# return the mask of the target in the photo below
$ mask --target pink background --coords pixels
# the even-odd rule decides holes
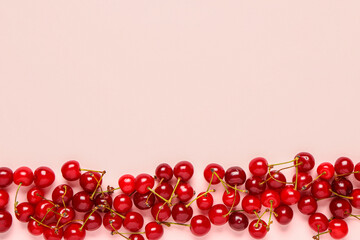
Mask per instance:
[[[153,172],[158,163],[166,161],[172,165],[183,158],[192,161],[196,168],[193,184],[198,193],[206,187],[201,173],[208,162],[219,162],[226,168],[237,164],[247,169],[247,164],[255,156],[265,156],[271,163],[289,160],[299,151],[310,151],[318,161],[335,161],[337,157],[345,155],[358,162],[360,158],[360,116],[359,112],[360,90],[360,5],[359,1],[333,1],[327,0],[294,2],[285,0],[267,1],[109,1],[40,1],[0,1],[0,163],[15,169],[23,164],[35,168],[41,165],[51,166],[59,175],[62,163],[69,159],[78,159],[84,167],[108,171],[104,183],[115,185],[119,176],[125,173]],[[313,233],[307,225],[307,217],[301,215],[296,208],[294,222],[286,227],[274,224],[266,239],[311,239]],[[249,239],[248,232],[237,233],[225,227],[214,227],[206,239],[235,239],[239,236]],[[2,237],[6,239],[32,238],[21,223],[14,221],[12,229]],[[175,226],[165,232],[163,239],[195,239],[188,230]],[[348,239],[356,239],[360,233],[358,220],[348,219],[350,230]],[[118,240],[122,237],[108,235],[105,230],[87,234],[89,239],[105,238]],[[327,211],[325,205],[320,211]]]

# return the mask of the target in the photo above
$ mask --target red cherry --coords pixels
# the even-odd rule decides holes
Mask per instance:
[[[161,203],[157,203],[152,207],[151,212],[152,215],[155,221],[156,220],[162,222],[167,220],[171,215],[171,211],[170,207],[166,204],[159,202]]]
[[[103,218],[103,224],[106,229],[110,231],[119,230],[122,225],[123,220],[122,219],[121,217],[113,212],[106,212]]]
[[[135,191],[135,177],[129,174],[124,174],[126,175],[121,176],[118,181],[118,184],[123,193],[128,194],[128,195]]]
[[[249,164],[249,169],[251,173],[255,176],[257,176],[261,177],[265,175],[268,171],[268,163],[266,159],[261,157],[257,157],[257,158],[252,159]]]
[[[301,196],[299,191],[295,190],[293,186],[287,186],[283,188],[280,194],[281,201],[286,204],[288,205],[292,205],[297,203],[300,199]]]
[[[310,188],[310,184],[309,186],[308,184],[312,182],[313,178],[312,177],[309,173],[305,172],[299,172],[298,175],[297,185],[297,189],[306,190]],[[295,173],[292,179],[293,183],[293,186],[295,186],[296,175]],[[306,187],[307,184],[308,186]]]
[[[101,215],[97,212],[95,212],[89,211],[91,212],[87,212],[84,216],[84,223],[86,220],[85,226],[84,224],[84,229],[88,231],[94,231],[100,228],[102,224],[102,219]]]
[[[9,196],[8,192],[2,189],[0,189],[0,209],[4,209],[8,203],[9,201]]]
[[[317,199],[321,199],[330,197],[332,194],[330,190],[331,188],[330,183],[324,180],[317,180],[312,184],[311,191],[312,195]]]
[[[273,209],[278,207],[279,206],[281,201],[280,202],[280,197],[278,193],[276,191],[268,189],[269,190],[265,190],[261,195],[261,198],[260,198],[262,205],[268,208],[270,208],[272,207]]]
[[[228,168],[225,174],[225,182],[232,186],[239,186],[244,184],[246,180],[246,174],[244,170],[241,167],[235,166],[233,167]]]
[[[29,203],[28,202],[25,202],[18,204],[16,208],[15,215],[17,219],[21,222],[27,222],[30,220],[30,216],[33,216],[35,211],[34,207]]]
[[[193,166],[190,162],[186,161],[182,161],[178,163],[177,163],[174,168],[174,175],[176,178],[180,178],[181,180],[185,182],[189,180],[193,175],[194,171],[194,167]]]
[[[154,178],[148,174],[142,173],[144,174],[139,174],[135,179],[135,187],[136,191],[140,193],[140,194],[144,194],[148,192],[149,192],[149,188],[153,188],[154,184]]]
[[[340,198],[334,198],[330,203],[329,207],[332,214],[335,218],[343,219],[348,217],[352,212],[352,208],[348,200]]]
[[[135,192],[135,193],[133,196],[133,200],[134,204],[138,209],[143,210],[151,208],[154,205],[155,201],[155,197],[153,193],[149,192],[145,194],[141,194],[137,192]],[[115,206],[115,203],[114,204]]]
[[[57,211],[56,205],[55,207],[54,204],[46,200],[42,200],[36,205],[35,210],[35,217],[38,219],[45,219],[45,221],[49,220],[55,216],[55,213],[53,213]]]
[[[343,239],[348,233],[348,226],[346,222],[344,220],[340,219],[334,219],[330,221],[329,225],[328,229],[329,227],[331,237],[335,239]]]
[[[281,172],[274,170],[269,172],[271,173],[266,175],[266,179],[270,179],[267,182],[267,186],[272,189],[275,190],[279,190],[286,186],[286,180],[285,176]]]
[[[124,228],[125,228],[131,232],[136,232],[140,230],[143,226],[144,222],[144,219],[142,215],[137,212],[131,212],[127,213],[123,222],[123,224]]]
[[[261,201],[255,196],[251,195],[247,195],[243,198],[242,203],[242,208],[245,212],[250,214],[254,214],[254,212],[259,212],[261,209]]]
[[[229,219],[228,210],[226,206],[222,204],[216,204],[209,210],[208,215],[210,220],[212,224],[217,225],[221,225],[225,224],[228,220]]]
[[[312,229],[317,232],[322,232],[326,231],[329,225],[329,223],[328,218],[323,214],[318,212],[313,214],[309,217],[308,222],[309,224]]]
[[[73,188],[66,184],[62,184],[56,187],[55,187],[52,193],[52,199],[55,204],[63,204],[63,202],[67,205],[71,200],[73,196]]]
[[[81,176],[80,165],[78,161],[74,160],[70,160],[63,164],[61,171],[64,178],[69,181],[73,181],[78,180]]]
[[[16,170],[15,171],[13,175],[13,179],[15,184],[18,185],[21,183],[22,183],[22,186],[29,186],[33,181],[34,177],[33,173],[31,169],[27,167],[21,167]]]
[[[192,218],[193,214],[193,210],[191,206],[186,207],[186,205],[180,202],[178,203],[172,207],[172,216],[175,222],[180,223],[185,223],[189,221]]]
[[[72,207],[66,206],[68,207],[59,207],[57,211],[55,211],[59,214],[55,214],[56,221],[60,223],[60,224],[64,224],[69,222],[73,220],[74,220],[75,216],[75,211]]]
[[[10,185],[13,181],[13,172],[10,168],[4,167],[0,167],[0,188],[4,188]]]
[[[353,189],[353,186],[351,182],[347,179],[343,177],[339,177],[341,178],[335,178],[332,183],[331,185],[331,189],[338,194],[346,196],[348,196],[352,193]]]
[[[222,198],[224,204],[229,207],[233,207],[237,206],[240,202],[240,195],[237,191],[235,195],[235,190],[234,190],[230,188],[228,189],[228,193],[225,189]]]
[[[242,231],[246,229],[248,225],[249,224],[248,219],[246,215],[240,212],[233,212],[230,214],[229,221],[229,225],[233,230],[238,231]]]
[[[206,216],[202,215],[196,215],[191,219],[190,228],[191,231],[194,235],[199,237],[202,236],[206,235],[210,230],[211,229],[211,225],[210,221]]]
[[[170,165],[166,163],[162,163],[158,165],[155,171],[155,173],[156,177],[160,180],[163,180],[163,182],[167,182],[171,180],[173,176],[173,171]]]
[[[4,232],[8,231],[12,224],[12,217],[10,213],[8,211],[4,210],[0,210],[0,233],[4,233]]]
[[[132,207],[132,203],[131,199],[128,195],[124,194],[120,194],[114,198],[113,206],[116,211],[120,213],[125,213],[129,211]],[[135,200],[134,201],[135,203]]]
[[[99,207],[98,210],[99,211],[104,212],[108,212],[110,207],[111,209],[112,207],[113,200],[111,195],[107,193],[100,193],[94,198],[95,205]],[[100,206],[103,205],[104,205],[104,207]]]
[[[294,165],[296,164],[300,164],[298,167],[299,172],[307,172],[314,168],[315,164],[315,162],[314,158],[310,153],[306,152],[299,152],[295,157],[295,158],[298,157],[298,160],[296,161],[294,161]]]
[[[86,233],[85,229],[81,229],[82,225],[83,224],[77,223],[72,223],[68,225],[63,234],[64,236],[64,240],[81,240],[85,239]]]
[[[38,168],[34,171],[34,182],[37,187],[41,188],[45,188],[49,186],[54,182],[55,178],[55,173],[48,167],[43,166]]]
[[[351,195],[352,199],[350,199],[350,201],[351,205],[355,208],[360,209],[360,189],[354,189]]]
[[[204,176],[205,180],[209,183],[211,182],[214,186],[215,185],[221,182],[220,181],[218,177],[214,175],[213,177],[213,172],[216,172],[221,179],[223,179],[225,175],[225,171],[224,171],[223,167],[218,164],[214,163],[210,163],[212,164],[208,164],[204,170]]]
[[[143,236],[139,234],[131,234],[129,237],[130,240],[145,240]]]
[[[354,164],[353,164],[352,160],[346,157],[341,157],[337,159],[334,166],[335,167],[335,171],[337,175],[347,175],[353,172],[354,168]]]
[[[156,222],[149,222],[145,227],[145,233],[148,240],[156,240],[161,238],[163,234],[163,226],[159,224]]]
[[[196,201],[197,205],[200,210],[208,210],[212,207],[214,202],[212,194],[210,192],[206,194],[203,194],[206,192],[202,192],[200,193],[199,193],[197,197],[198,197]],[[198,196],[203,195],[200,197]]]
[[[83,191],[82,191],[75,194],[72,199],[72,205],[75,210],[79,212],[87,212],[91,210],[94,204],[92,200],[91,201],[90,196],[87,192]]]
[[[255,176],[252,176],[246,180],[245,187],[249,192],[250,194],[255,195],[262,193],[266,188],[266,184],[262,182],[265,181],[259,177]]]
[[[184,183],[180,183],[177,188],[176,187],[175,194],[176,194],[178,199],[182,202],[187,202],[193,197],[194,193],[194,191],[191,185],[185,182]]]
[[[334,175],[335,170],[333,165],[331,163],[327,162],[322,162],[317,168],[317,174],[322,176],[319,178],[326,180],[330,180]],[[322,174],[324,175],[321,175]]]
[[[354,176],[358,181],[360,181],[360,162],[356,164],[354,168],[354,173],[355,171]],[[0,171],[0,175],[1,177],[1,173]]]
[[[156,187],[155,192],[159,195],[165,199],[169,199],[170,198],[173,191],[173,187],[168,183],[167,182],[163,182],[158,186]],[[158,200],[163,202],[163,198],[162,200],[159,196],[156,196]]]
[[[43,234],[44,230],[45,230],[44,227],[34,220],[30,220],[28,223],[27,227],[30,234],[35,235],[33,236],[38,236],[42,234]]]
[[[32,187],[27,193],[27,199],[29,203],[33,205],[37,205],[39,202],[43,200],[44,194],[44,193],[42,189],[38,187]]]
[[[44,228],[43,236],[45,240],[61,240],[63,236],[63,228],[60,228],[56,227],[56,223],[52,223],[47,225],[51,228]]]
[[[280,205],[279,207],[275,208],[274,212],[276,213],[275,217],[278,222],[283,225],[286,225],[290,223],[293,217],[293,212],[292,208],[287,205]]]
[[[97,187],[101,185],[102,181],[101,175],[97,172],[91,172],[89,171],[82,174],[79,181],[80,182],[80,186],[82,187],[84,191],[91,193],[93,193],[97,188]],[[101,183],[98,183],[99,182]]]
[[[309,195],[306,195],[301,197],[298,203],[298,208],[300,212],[306,215],[311,215],[316,212],[316,211],[318,207],[317,201],[313,196]]]
[[[263,220],[257,221],[259,220],[253,220],[250,224],[248,228],[249,232],[251,236],[252,237],[256,239],[261,239],[265,237],[267,233],[267,225]]]

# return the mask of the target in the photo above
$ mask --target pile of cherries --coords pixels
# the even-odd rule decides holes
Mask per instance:
[[[102,226],[113,235],[118,235],[126,239],[137,240],[149,239],[154,240],[161,238],[165,228],[175,225],[186,227],[196,236],[205,236],[210,230],[212,225],[223,225],[228,223],[231,229],[238,231],[248,230],[252,238],[260,239],[266,237],[274,218],[281,225],[289,224],[293,217],[293,209],[289,206],[297,204],[297,208],[302,214],[307,215],[310,228],[314,230],[314,239],[319,239],[321,235],[329,233],[333,239],[342,239],[348,234],[348,226],[344,220],[349,217],[360,219],[360,215],[353,214],[353,208],[360,209],[360,189],[354,189],[348,176],[353,175],[356,180],[360,181],[360,162],[355,165],[348,157],[339,157],[334,165],[328,162],[321,163],[317,168],[317,176],[313,178],[309,173],[315,166],[314,158],[310,153],[300,152],[289,162],[269,164],[265,158],[258,157],[250,161],[249,168],[252,176],[247,178],[244,170],[238,166],[229,167],[225,172],[223,167],[215,163],[207,165],[203,172],[205,180],[209,183],[207,188],[196,195],[189,181],[194,173],[194,166],[188,161],[178,162],[173,168],[166,163],[158,165],[153,176],[143,173],[136,176],[125,174],[119,178],[117,188],[108,186],[104,189],[101,183],[106,172],[80,168],[79,162],[72,160],[66,162],[61,169],[62,174],[67,182],[57,186],[51,191],[51,197],[44,196],[45,191],[55,181],[55,174],[49,167],[39,167],[33,172],[29,167],[21,167],[13,171],[6,167],[0,167],[0,235],[12,226],[12,216],[6,208],[9,201],[9,195],[6,189],[13,183],[18,185],[14,205],[14,215],[21,222],[26,223],[29,233],[36,236],[41,235],[47,240],[79,240],[84,239],[88,231],[95,231]],[[332,216],[327,216],[317,211],[319,200],[330,199],[329,208]],[[214,195],[215,189],[211,186],[221,184],[222,194],[222,203],[214,203]],[[17,199],[22,186],[28,186],[26,195],[27,201],[19,203]],[[292,181],[287,181],[282,171],[291,168],[296,169]],[[144,225],[145,210],[149,210],[153,220]],[[77,181],[82,190],[75,193],[73,187]],[[194,214],[194,206],[200,214]]]

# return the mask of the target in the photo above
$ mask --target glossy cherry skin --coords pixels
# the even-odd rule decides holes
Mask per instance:
[[[227,206],[230,207],[234,206],[233,207],[237,206],[240,202],[240,196],[239,192],[234,192],[236,191],[230,188],[228,189],[228,193],[225,189],[222,198],[223,203]]]
[[[130,240],[145,240],[143,236],[139,234],[131,234],[129,237]]]
[[[213,206],[214,200],[212,194],[210,192],[204,195],[203,194],[206,192],[202,192],[200,193],[196,196],[200,198],[197,198],[196,203],[199,209],[202,210],[208,210]],[[198,196],[202,195],[201,197]]]
[[[330,191],[331,187],[330,183],[324,180],[316,180],[312,185],[311,190],[311,194],[317,199],[321,199],[330,197],[332,194]]]
[[[51,168],[43,166],[38,168],[34,171],[34,182],[37,187],[44,188],[48,187],[54,182],[55,178],[55,174]]]
[[[211,163],[206,166],[204,170],[204,176],[205,180],[209,183],[211,182],[211,184],[215,185],[220,183],[220,182],[219,178],[215,175],[213,177],[213,172],[216,172],[221,179],[223,179],[225,175],[225,171],[221,165],[215,163]]]
[[[306,190],[310,188],[310,184],[309,186],[308,184],[312,182],[313,178],[312,177],[309,173],[305,172],[299,172],[298,174],[297,189],[302,190]],[[295,185],[296,175],[295,173],[292,179],[293,185],[294,187]],[[306,187],[307,184],[308,186]]]
[[[59,204],[63,204],[63,202],[67,205],[71,200],[73,196],[73,188],[66,184],[62,184],[56,187],[55,187],[52,193],[52,199],[54,203]]]
[[[246,180],[246,174],[244,170],[241,167],[235,166],[228,168],[225,173],[225,182],[232,186],[239,186],[244,184]]]
[[[112,212],[108,212],[104,214],[103,219],[103,224],[106,229],[110,231],[119,230],[122,225],[123,219],[118,215]]]
[[[298,208],[300,212],[306,215],[310,215],[314,214],[317,210],[318,206],[317,201],[313,196],[309,195],[306,195],[301,197],[298,203]]]
[[[350,199],[350,201],[351,205],[355,208],[360,209],[360,189],[354,189],[351,195],[352,199]]]
[[[353,186],[351,182],[347,179],[343,177],[339,178],[335,178],[332,183],[331,186],[332,190],[337,193],[341,195],[348,196],[352,193],[353,189]]]
[[[322,162],[317,168],[317,174],[322,176],[319,178],[326,180],[330,180],[334,175],[335,171],[334,167],[331,163],[327,162]]]
[[[162,182],[161,184],[156,187],[155,192],[159,195],[165,199],[169,199],[170,198],[173,191],[173,187],[167,182]],[[156,196],[159,201],[164,202],[159,196]]]
[[[154,184],[154,179],[151,175],[143,173],[144,174],[139,174],[135,179],[135,190],[141,194],[145,194],[145,193],[149,192],[149,188],[153,188]]]
[[[261,219],[258,223],[258,220],[253,220],[249,225],[248,229],[251,236],[252,237],[256,239],[261,239],[265,237],[267,233],[267,224],[262,220]]]
[[[257,158],[252,159],[249,164],[249,169],[252,174],[252,175],[261,177],[265,175],[267,173],[268,169],[268,163],[266,159],[261,157],[257,157]]]
[[[125,228],[131,232],[136,232],[140,230],[143,226],[144,222],[144,218],[143,217],[140,213],[136,212],[128,212],[126,215],[124,221],[123,219],[123,224],[124,228]]]
[[[80,165],[78,161],[74,160],[70,160],[63,164],[63,165],[61,169],[62,174],[65,179],[69,181],[73,181],[78,180],[81,176]]]
[[[246,229],[249,223],[248,219],[246,215],[240,212],[232,212],[229,217],[229,225],[233,230],[238,231],[242,231]]]
[[[88,231],[94,231],[100,228],[102,224],[102,219],[101,215],[97,212],[96,211],[94,212],[90,211],[85,214],[83,220],[86,221],[85,226],[84,224],[84,229]]]
[[[188,202],[194,195],[194,191],[192,187],[189,183],[183,182],[185,183],[180,183],[177,188],[176,187],[175,194],[176,194],[178,199],[182,202]]]
[[[2,189],[0,189],[0,209],[4,209],[7,205],[9,201],[9,195],[7,191]]]
[[[313,214],[309,217],[308,222],[309,224],[312,229],[317,232],[323,232],[327,230],[329,225],[329,223],[328,218],[323,214],[318,212]]]
[[[145,233],[148,240],[155,240],[160,239],[163,235],[164,229],[163,231],[163,226],[159,224],[156,222],[149,222],[145,227]]]
[[[141,194],[137,192],[135,192],[135,193],[133,196],[133,200],[134,204],[138,209],[143,210],[151,208],[154,205],[155,201],[155,197],[153,193],[149,192],[145,194]],[[115,201],[114,204],[115,206]]]
[[[354,168],[354,173],[355,171],[354,175],[355,179],[358,179],[356,180],[360,181],[360,162],[356,164]],[[1,176],[1,171],[0,174]]]
[[[59,207],[56,212],[59,214],[55,214],[56,221],[60,223],[61,225],[71,221],[74,219],[76,214],[74,209],[73,208],[69,206],[65,207],[61,206],[63,207]]]
[[[107,193],[99,193],[95,198],[94,200],[95,206],[99,206],[98,211],[104,212],[108,212],[110,207],[111,209],[112,207],[113,200],[111,195]]]
[[[209,232],[211,228],[211,224],[209,219],[206,216],[202,215],[195,215],[191,220],[190,225],[190,229],[192,233],[196,236],[200,237],[205,235]]]
[[[268,208],[276,208],[280,205],[281,201],[280,196],[277,192],[273,190],[267,189],[261,195],[260,202],[261,200],[262,205]]]
[[[226,206],[222,204],[216,204],[209,210],[208,215],[210,220],[212,224],[217,225],[221,225],[225,224],[228,220],[229,219],[228,210]]]
[[[245,187],[249,192],[250,194],[254,195],[261,194],[266,188],[266,184],[263,179],[257,176],[252,176],[246,180]]]
[[[64,240],[81,240],[85,239],[86,235],[86,233],[85,229],[80,229],[82,225],[83,224],[77,223],[72,223],[68,225],[63,234],[64,238]]]
[[[180,202],[178,203],[172,207],[172,216],[175,222],[180,223],[185,223],[189,221],[192,218],[193,214],[193,210],[191,206],[186,207],[186,205]]]
[[[22,186],[29,186],[33,181],[34,177],[33,173],[31,169],[27,167],[21,167],[17,169],[16,169],[13,175],[13,180],[16,185],[19,185],[21,182],[22,184]]]
[[[132,201],[130,197],[128,195],[124,194],[121,194],[115,197],[113,202],[113,206],[116,211],[120,213],[125,213],[129,211],[132,207]]]
[[[4,188],[10,185],[13,181],[13,172],[10,168],[6,167],[0,167],[0,188]]]
[[[56,223],[52,223],[47,225],[51,228],[44,228],[43,236],[45,240],[61,240],[63,237],[63,228],[58,228],[56,227]]]
[[[254,214],[254,212],[259,212],[261,209],[261,203],[260,199],[255,196],[249,194],[244,197],[241,204],[242,204],[242,208],[245,212],[250,214]]]
[[[340,219],[334,219],[330,221],[329,226],[330,234],[333,239],[343,239],[348,233],[348,226],[346,222],[344,220]]]
[[[91,193],[92,193],[101,185],[102,181],[101,175],[97,172],[91,172],[89,171],[82,174],[79,181],[80,182],[80,186],[82,187],[84,191]],[[99,182],[101,183],[98,183]]]
[[[279,207],[275,208],[274,212],[276,213],[275,218],[279,223],[279,224],[286,225],[290,223],[293,217],[293,212],[292,208],[287,205],[280,205]]]
[[[354,168],[354,164],[353,164],[352,160],[346,157],[341,157],[337,159],[334,165],[335,171],[337,175],[347,175],[353,172]]]
[[[123,193],[127,194],[128,195],[135,191],[135,178],[134,176],[129,174],[124,174],[126,175],[121,176],[118,181],[118,184]]]
[[[175,165],[174,170],[174,175],[176,178],[180,178],[181,180],[185,182],[189,180],[193,175],[194,171],[194,167],[193,166],[190,162],[186,161],[181,161]]]
[[[300,164],[298,167],[299,172],[307,172],[314,168],[315,164],[315,162],[314,158],[310,153],[306,152],[299,152],[295,157],[295,158],[298,157],[298,160],[296,161],[294,161],[294,165],[299,164]]]
[[[94,204],[92,200],[91,201],[90,196],[87,192],[83,191],[82,191],[75,194],[72,199],[72,205],[75,210],[79,212],[87,212],[91,210]]]
[[[167,182],[172,179],[173,175],[173,170],[169,164],[165,163],[162,163],[158,165],[155,171],[155,175],[159,180],[163,180],[163,182]]]
[[[44,229],[45,231],[44,226],[43,226],[39,224],[34,220],[30,220],[28,223],[27,228],[30,234],[35,235],[33,236],[38,236],[44,233]]]
[[[159,202],[160,203],[156,203],[151,209],[151,213],[155,221],[156,220],[162,222],[167,220],[171,215],[171,211],[170,207],[166,204]]]
[[[27,199],[29,203],[33,205],[37,205],[39,202],[43,200],[44,196],[44,192],[41,188],[37,187],[32,187],[27,193]]]
[[[46,200],[42,200],[36,205],[35,210],[35,216],[37,219],[41,219],[45,218],[45,221],[49,220],[55,216],[55,213],[53,213],[57,211],[56,205],[55,207],[54,204]]]
[[[280,194],[281,201],[286,204],[289,205],[297,204],[300,199],[301,195],[299,191],[295,190],[293,186],[287,186],[283,188]]]
[[[348,217],[352,212],[352,208],[350,204],[347,199],[339,198],[338,197],[331,200],[329,207],[332,214],[335,218],[343,219]]]
[[[30,220],[30,216],[34,216],[35,209],[31,204],[27,202],[23,202],[23,203],[18,204],[16,208],[16,211],[15,215],[17,219],[21,222],[27,222]]]
[[[10,213],[6,210],[0,210],[0,233],[3,233],[9,230],[12,224],[12,217]]]
[[[283,173],[274,170],[269,172],[271,173],[266,175],[266,179],[270,179],[267,182],[267,186],[272,189],[275,190],[279,190],[286,186],[286,179]]]

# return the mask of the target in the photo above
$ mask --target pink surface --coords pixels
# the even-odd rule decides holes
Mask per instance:
[[[148,172],[152,174],[158,163],[165,161],[172,165],[183,158],[192,161],[196,168],[193,183],[198,193],[206,186],[201,173],[208,162],[218,162],[226,168],[236,164],[246,168],[252,157],[265,156],[271,163],[289,160],[299,151],[311,151],[318,162],[335,160],[344,155],[358,162],[360,158],[360,118],[359,109],[360,67],[360,28],[359,1],[304,1],[300,2],[278,1],[74,1],[68,2],[42,1],[0,1],[0,163],[14,169],[24,164],[35,169],[39,165],[51,166],[57,173],[58,181],[63,181],[59,170],[63,162],[69,159],[77,159],[86,168],[109,170],[103,183],[115,185],[120,174]],[[287,228],[275,223],[266,239],[311,239],[313,233],[307,225],[307,218],[299,213],[295,206],[295,219]],[[227,239],[250,238],[247,232],[237,233],[226,227],[214,227],[206,239]],[[39,239],[28,234],[24,224],[15,221],[11,230],[0,238],[11,239]],[[163,239],[195,239],[188,230],[174,226],[166,231]],[[347,239],[357,239],[360,233],[358,220],[348,219],[350,230]],[[88,239],[119,239],[119,236],[111,236],[104,230],[88,234]],[[327,212],[325,204],[321,210]],[[12,197],[15,189],[11,188]]]

